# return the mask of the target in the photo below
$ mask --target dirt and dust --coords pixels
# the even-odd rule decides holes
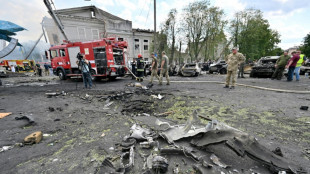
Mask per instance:
[[[0,119],[0,147],[7,146],[15,146],[11,149],[0,153],[0,161],[1,173],[99,173],[103,171],[102,162],[117,153],[117,146],[130,131],[132,125],[137,124],[152,129],[157,118],[170,123],[172,125],[186,123],[187,118],[192,115],[193,110],[197,110],[200,115],[215,119],[255,136],[261,144],[267,147],[270,151],[280,147],[284,157],[292,163],[304,168],[310,174],[310,159],[308,151],[310,142],[310,135],[309,131],[310,115],[309,111],[299,110],[300,106],[309,106],[310,95],[301,94],[290,94],[239,87],[234,90],[224,90],[220,84],[202,83],[198,85],[193,83],[173,83],[169,86],[160,86],[156,84],[149,90],[129,86],[133,81],[128,78],[118,79],[111,82],[96,82],[93,90],[82,90],[82,82],[60,81],[52,77],[17,77],[13,78],[2,79],[4,86],[0,87],[0,112],[12,112],[13,114],[4,118]],[[214,153],[222,162],[233,167],[223,172],[256,173],[271,173],[267,167],[246,157],[241,157],[229,150],[223,145],[210,145],[207,150]],[[253,79],[248,78],[237,81],[240,83],[251,84],[284,89],[309,90],[310,84],[309,79],[303,79],[299,82],[287,83],[283,81],[272,81],[268,79]],[[180,173],[196,173],[195,161],[180,154],[178,155],[166,155],[169,165],[167,174],[172,172],[177,166]],[[135,166],[127,173],[141,173],[145,159],[151,151],[135,148]],[[21,143],[26,136],[37,131],[42,131],[44,135],[40,143],[21,147],[14,144]],[[205,75],[195,78],[172,77],[171,80],[212,80],[223,81],[224,76],[218,75]],[[35,124],[29,124],[29,120],[16,120],[15,117],[30,116]],[[161,138],[157,138],[161,148],[168,147],[167,142]],[[151,95],[163,95],[164,99],[157,99]],[[45,94],[57,92],[60,95],[50,96]],[[202,123],[206,124],[210,121],[201,118]],[[184,144],[189,141],[185,139],[178,143]],[[147,80],[141,84],[147,85]],[[204,154],[199,149],[198,154]],[[169,113],[164,116],[160,113]]]

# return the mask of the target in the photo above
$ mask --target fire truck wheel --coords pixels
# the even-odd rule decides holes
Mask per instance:
[[[63,70],[59,69],[57,72],[58,76],[59,76],[60,80],[65,80],[66,78],[65,74],[64,74]]]

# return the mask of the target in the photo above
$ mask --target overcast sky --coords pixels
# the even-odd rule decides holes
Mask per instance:
[[[217,6],[223,9],[228,20],[237,11],[243,10],[247,8],[254,8],[259,9],[264,12],[264,17],[269,21],[271,28],[278,31],[281,36],[281,42],[279,46],[284,49],[295,46],[300,45],[303,39],[310,31],[310,0],[211,0],[211,5]],[[94,5],[110,13],[131,21],[134,28],[153,29],[153,0],[93,0],[89,1],[79,0],[53,0],[57,9],[68,8],[82,6]],[[25,42],[31,40],[36,40],[39,36],[42,30],[40,24],[44,16],[50,17],[42,0],[1,0],[0,13],[1,20],[8,20],[28,29],[25,31],[19,32],[16,37],[22,42]],[[164,21],[171,8],[176,8],[180,13],[185,5],[196,0],[157,0],[157,28],[159,28],[159,24]]]

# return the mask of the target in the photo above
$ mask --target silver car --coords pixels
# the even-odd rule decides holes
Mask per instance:
[[[198,63],[188,63],[184,65],[181,70],[181,75],[184,76],[199,76],[197,75],[201,74],[201,69],[198,65]]]

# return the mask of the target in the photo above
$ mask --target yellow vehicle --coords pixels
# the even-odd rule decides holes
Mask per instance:
[[[15,71],[18,72],[34,72],[35,66],[35,61],[33,60],[1,60],[0,62],[0,66],[2,66],[6,68],[6,70],[11,70],[11,66],[14,66],[15,67]]]

